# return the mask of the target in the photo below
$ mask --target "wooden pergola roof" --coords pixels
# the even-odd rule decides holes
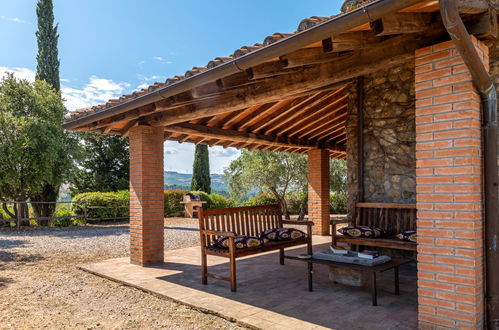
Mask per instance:
[[[126,136],[131,128],[137,125],[163,126],[165,140],[171,140],[239,148],[304,153],[311,148],[328,148],[332,157],[345,158],[345,125],[348,115],[348,86],[353,78],[414,60],[415,50],[449,38],[441,22],[437,0],[415,1],[411,6],[364,24],[358,25],[343,32],[315,42],[256,64],[248,68],[240,68],[234,73],[222,75],[214,79],[197,84],[203,76],[225,67],[238,67],[237,59],[290,40],[297,40],[319,25],[347,18],[351,13],[326,18],[314,17],[302,21],[296,33],[276,33],[266,38],[263,44],[242,47],[228,57],[217,58],[203,67],[196,67],[186,72],[185,76],[178,76],[98,106],[78,110],[67,117],[64,126],[69,129]],[[495,13],[491,15],[487,1],[469,1],[457,0],[463,3],[461,10],[470,29],[483,35],[498,30],[489,26],[494,23]],[[177,93],[168,92],[183,84],[188,87]],[[147,101],[149,96],[155,96],[151,101]]]

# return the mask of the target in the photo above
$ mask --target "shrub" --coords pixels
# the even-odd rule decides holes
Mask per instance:
[[[347,212],[347,194],[341,193],[331,193],[330,196],[330,209],[333,214],[346,214]]]
[[[78,225],[80,221],[74,221],[76,220],[80,220],[76,218],[72,218],[73,214],[69,205],[63,204],[59,204],[56,209],[54,213],[54,217],[63,217],[58,219],[53,219],[49,222],[51,226],[61,227],[65,227],[73,225]]]
[[[183,196],[189,191],[183,190],[165,190],[164,193],[164,216],[166,217],[171,216],[169,217],[176,216],[183,216],[184,212],[184,206],[179,203],[183,200]]]
[[[203,206],[203,208],[208,209],[213,208],[212,206],[212,202],[210,196],[210,195],[205,192],[201,191],[192,191],[189,193],[191,193],[196,196],[202,201],[206,202]]]
[[[244,206],[252,206],[267,205],[276,204],[278,203],[275,197],[270,194],[266,193],[262,193],[258,195],[248,199],[245,203],[244,201]]]
[[[303,201],[307,198],[307,193],[302,191],[294,191],[287,193],[285,197],[286,203],[287,201],[288,211],[292,214],[299,214]],[[306,207],[305,211],[307,211],[307,205],[304,206]]]
[[[211,208],[228,208],[233,207],[237,204],[234,201],[221,195],[212,193],[212,194],[208,195],[211,201]]]
[[[84,215],[83,204],[90,206],[95,206],[106,207],[104,208],[87,208],[87,218],[107,218],[122,217],[129,217],[129,206],[130,196],[128,191],[120,191],[116,192],[90,192],[78,194],[73,198],[72,210],[75,215]]]

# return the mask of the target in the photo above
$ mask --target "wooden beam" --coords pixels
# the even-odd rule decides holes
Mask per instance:
[[[275,103],[271,103],[269,104],[265,104],[253,106],[239,113],[231,118],[227,121],[225,123],[222,127],[224,129],[231,129],[237,124],[254,115],[257,115],[263,112],[264,112],[271,107]]]
[[[414,51],[420,48],[442,40],[446,36],[446,32],[442,25],[438,25],[429,27],[425,34],[405,35],[394,37],[380,43],[379,47],[361,50],[347,57],[341,57],[335,61],[312,66],[306,66],[301,70],[288,75],[277,76],[271,79],[265,79],[252,84],[233,89],[208,101],[201,101],[186,107],[173,109],[157,107],[162,113],[153,114],[146,118],[153,125],[168,125],[239,110],[255,105],[276,102],[287,98],[313,94],[317,89],[324,88],[335,89],[345,81],[358,76],[399,65],[408,61],[414,60]]]
[[[238,131],[251,131],[253,130],[249,129],[252,125],[262,120],[264,120],[269,117],[272,113],[276,112],[292,103],[293,99],[288,99],[283,101],[275,103],[264,111],[260,111],[257,113],[252,114],[248,120],[238,126]]]
[[[286,128],[300,120],[306,119],[310,115],[309,112],[310,110],[314,111],[322,108],[328,105],[329,103],[335,101],[332,99],[341,93],[345,93],[345,89],[340,89],[328,94],[323,97],[310,104],[305,107],[298,109],[293,113],[287,116],[268,128],[263,134],[269,135],[279,131],[283,129],[286,130]]]
[[[285,63],[287,68],[302,67],[300,66],[309,65],[327,63],[336,60],[341,56],[336,53],[326,53],[320,48],[314,47],[316,48],[304,48],[288,54],[281,56],[280,59]]]
[[[252,144],[258,144],[276,146],[292,146],[308,148],[318,147],[318,144],[313,141],[305,141],[297,139],[271,136],[260,134],[248,133],[231,130],[226,130],[218,128],[185,123],[163,127],[165,131],[193,136],[199,136],[208,138]],[[327,148],[337,148],[333,145],[328,145]]]
[[[459,12],[462,14],[476,14],[486,12],[492,4],[492,7],[496,7],[495,9],[499,9],[497,7],[499,7],[499,2],[497,2],[497,0],[456,0],[458,2]]]
[[[253,132],[258,132],[269,126],[270,126],[284,118],[290,114],[292,114],[299,109],[305,107],[319,99],[327,96],[328,92],[322,92],[311,96],[296,98],[286,107],[280,109],[280,110],[273,113],[266,119],[255,124],[249,130]]]
[[[132,119],[134,120],[130,120],[122,129],[121,132],[121,136],[126,137],[128,136],[129,132],[129,130],[137,125],[138,125],[139,119]]]
[[[323,52],[328,53],[329,53],[333,51],[333,43],[332,38],[328,38],[323,40],[322,41],[322,48]]]
[[[327,120],[322,123],[318,125],[311,131],[304,132],[297,137],[301,139],[307,138],[305,139],[314,139],[321,140],[320,136],[325,135],[329,135],[333,134],[338,130],[345,129],[346,125],[346,118],[348,115],[347,111],[343,114],[339,115],[339,116],[328,121]]]
[[[485,38],[492,39],[496,39],[498,35],[498,25],[497,14],[496,10],[491,8],[488,12],[480,15],[472,22],[467,24],[466,23],[469,33],[474,35],[481,39]]]
[[[321,121],[327,120],[337,117],[342,111],[346,110],[347,106],[346,101],[349,95],[345,93],[344,95],[341,95],[323,108],[318,110],[314,113],[308,114],[296,121],[292,124],[287,126],[284,130],[280,130],[277,136],[283,135],[287,132],[291,132],[286,136],[293,136],[313,126],[317,123]]]
[[[337,35],[332,38],[332,51],[336,52],[345,51],[357,50],[375,46],[380,43],[381,39],[369,31],[355,31]]]
[[[392,13],[371,23],[371,28],[374,34],[378,36],[383,36],[408,33],[419,33],[428,29],[430,23],[433,15],[426,13]]]
[[[333,106],[329,109],[335,109],[330,112],[323,113],[319,116],[314,116],[302,126],[300,126],[290,132],[287,136],[295,136],[300,133],[305,133],[309,132],[319,125],[323,122],[327,122],[333,119],[340,119],[346,117],[346,110],[348,106],[347,104],[343,104],[338,107]]]

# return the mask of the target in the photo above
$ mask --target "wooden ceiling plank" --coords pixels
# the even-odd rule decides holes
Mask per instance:
[[[277,146],[294,146],[306,148],[310,148],[317,147],[318,144],[313,141],[304,141],[292,138],[281,138],[273,136],[269,136],[260,134],[249,133],[204,126],[185,123],[183,124],[172,125],[164,127],[165,132],[166,131],[177,133],[190,136],[200,136],[208,138],[217,139],[224,141],[230,140],[236,142]],[[341,149],[334,145],[328,145],[328,147],[335,148]]]
[[[271,125],[282,118],[295,111],[296,111],[302,107],[307,105],[313,102],[317,99],[327,95],[327,92],[322,92],[310,96],[297,98],[293,100],[289,106],[282,108],[274,113],[264,120],[257,123],[248,130],[254,132],[259,132],[265,128]]]
[[[246,118],[259,109],[264,106],[267,106],[264,104],[265,105],[258,104],[260,105],[255,105],[248,108],[240,112],[234,116],[229,119],[231,120],[226,121],[222,127],[224,129],[230,129],[235,125],[242,120]]]
[[[315,139],[315,137],[321,135],[325,130],[329,130],[334,129],[341,126],[346,127],[346,121],[348,117],[348,112],[346,111],[340,114],[336,117],[325,121],[319,125],[316,126],[312,129],[306,132],[304,132],[298,136],[305,139]]]
[[[310,128],[315,125],[319,122],[333,118],[344,112],[348,106],[345,102],[348,98],[348,94],[340,97],[329,104],[323,108],[310,115],[309,117],[302,120],[298,120],[293,124],[289,126],[284,130],[279,132],[277,135],[280,136],[287,132],[289,132],[286,136],[294,136],[299,133]]]
[[[241,131],[250,131],[252,130],[248,129],[251,125],[253,125],[258,122],[264,120],[277,111],[278,111],[284,107],[285,107],[292,103],[293,99],[286,99],[288,100],[281,101],[274,104],[265,110],[258,113],[255,113],[251,115],[250,119],[243,123],[238,125],[238,130]]]
[[[330,102],[334,102],[334,98],[345,93],[345,89],[342,88],[329,93],[324,97],[306,106],[299,109],[292,114],[282,119],[279,123],[274,125],[265,132],[265,134],[279,134],[283,131],[287,131],[290,125],[295,126],[295,123],[301,122],[317,111],[319,109],[321,109],[330,104]]]

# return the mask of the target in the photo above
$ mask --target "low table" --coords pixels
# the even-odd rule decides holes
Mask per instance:
[[[312,283],[313,269],[313,264],[321,264],[329,266],[340,267],[363,271],[370,273],[370,280],[372,300],[372,305],[377,307],[377,297],[376,274],[382,272],[392,269],[394,269],[395,294],[399,296],[399,266],[412,262],[412,260],[404,258],[396,258],[384,264],[373,266],[367,266],[355,264],[312,258],[308,259],[303,259],[296,257],[286,256],[287,259],[299,260],[308,263],[308,285],[309,291],[313,291]]]

